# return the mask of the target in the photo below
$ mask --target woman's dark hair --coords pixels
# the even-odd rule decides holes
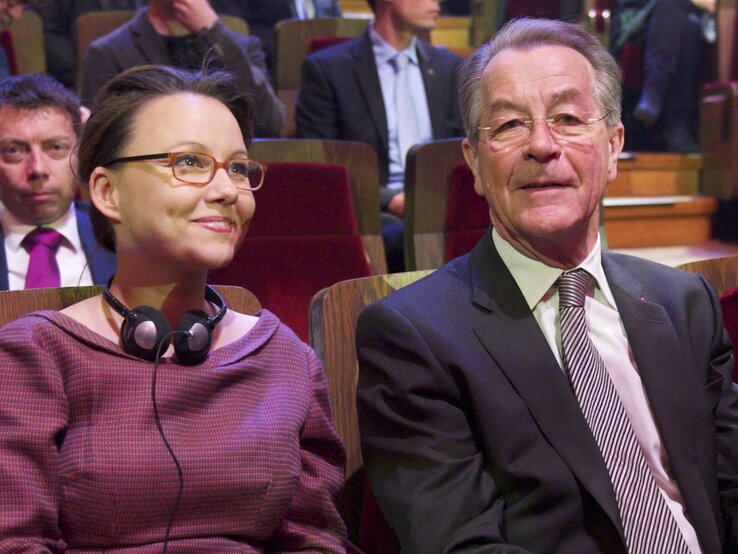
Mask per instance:
[[[192,72],[163,65],[146,65],[130,69],[118,75],[105,85],[95,97],[90,116],[84,127],[79,143],[78,164],[78,176],[84,187],[89,185],[89,179],[93,171],[118,157],[131,139],[134,119],[146,102],[157,98],[182,93],[191,93],[214,98],[224,104],[231,112],[238,123],[246,146],[251,142],[253,113],[250,102],[240,87],[236,75],[221,71],[204,71]],[[115,238],[111,222],[92,205],[89,211],[94,234],[100,245],[115,253]]]

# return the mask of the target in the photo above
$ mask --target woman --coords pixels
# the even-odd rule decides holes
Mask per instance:
[[[170,68],[147,66],[118,75],[100,94],[79,143],[79,175],[90,191],[93,227],[101,245],[117,253],[117,271],[105,296],[96,296],[59,312],[37,312],[11,323],[0,332],[0,502],[0,552],[147,552],[204,553],[308,551],[343,552],[345,530],[333,502],[343,480],[344,450],[332,426],[326,382],[316,355],[266,309],[253,316],[233,312],[206,285],[207,272],[230,262],[256,206],[252,190],[261,184],[262,170],[246,156],[252,115],[248,104],[226,74],[193,74]],[[163,327],[174,329],[174,345]]]

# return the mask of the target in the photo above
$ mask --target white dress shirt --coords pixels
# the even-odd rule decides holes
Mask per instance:
[[[404,186],[404,178],[405,160],[400,151],[397,132],[398,118],[395,106],[396,71],[391,61],[400,52],[388,43],[370,27],[370,36],[377,68],[387,120],[388,130],[389,174],[388,188],[398,190],[402,190]],[[409,46],[403,52],[411,59],[407,69],[409,85],[415,106],[415,110],[418,117],[418,127],[421,143],[433,139],[430,115],[426,93],[417,53],[417,40],[414,36]]]
[[[73,203],[67,212],[57,220],[44,226],[58,231],[64,238],[56,253],[56,259],[60,269],[61,286],[81,286],[93,284],[92,277],[82,245],[77,226],[75,209]],[[4,234],[4,244],[8,273],[9,290],[20,290],[24,288],[29,262],[29,254],[20,244],[27,234],[36,228],[36,226],[20,223],[14,215],[0,203],[0,221]]]
[[[595,246],[586,259],[577,267],[584,269],[595,278],[596,284],[585,300],[585,308],[589,334],[604,363],[629,419],[649,467],[663,496],[679,527],[692,554],[701,554],[695,530],[686,515],[684,501],[676,481],[671,477],[669,459],[659,432],[615,303],[601,263],[601,245],[599,235]],[[503,261],[521,290],[552,351],[563,371],[558,303],[559,299],[556,281],[563,272],[560,268],[551,267],[520,254],[493,229],[493,241]]]

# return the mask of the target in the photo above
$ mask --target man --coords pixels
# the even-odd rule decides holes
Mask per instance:
[[[637,258],[600,251],[599,200],[615,176],[624,133],[620,118],[620,75],[614,59],[585,30],[562,21],[514,20],[464,62],[459,79],[465,129],[464,154],[475,176],[475,190],[488,201],[492,226],[473,251],[363,311],[356,328],[359,361],[358,406],[364,459],[378,503],[407,552],[692,553],[738,552],[738,394],[729,377],[733,366],[730,342],[723,328],[719,300],[704,278]]]
[[[0,221],[4,248],[0,249],[0,290],[31,288],[42,286],[71,286],[104,284],[114,271],[114,256],[98,246],[93,236],[86,203],[74,202],[79,189],[72,171],[72,153],[76,145],[81,126],[79,102],[75,95],[49,75],[27,74],[0,80],[0,203]],[[35,249],[30,243],[40,232],[55,239],[48,258],[44,245]]]
[[[406,152],[412,144],[440,138],[464,136],[455,89],[455,74],[461,58],[445,49],[436,47],[417,39],[415,34],[426,34],[435,27],[440,11],[439,0],[395,0],[391,2],[369,0],[375,19],[362,36],[308,56],[303,62],[301,84],[296,107],[297,135],[302,138],[317,138],[359,141],[372,145],[378,154],[381,189],[380,197],[383,214],[382,224],[390,271],[402,270],[402,235],[401,220],[404,210],[403,184]],[[400,70],[399,62],[403,59],[410,59],[406,70]],[[407,82],[406,92],[397,94],[398,86]]]
[[[205,66],[222,68],[239,75],[244,89],[250,93],[255,107],[254,131],[256,136],[264,137],[277,136],[285,117],[285,107],[272,90],[259,39],[249,36],[243,36],[228,29],[219,18],[207,0],[150,0],[148,8],[139,9],[133,19],[109,34],[92,42],[85,55],[82,89],[82,102],[89,106],[95,94],[110,78],[128,68],[148,63],[161,63],[189,69],[199,69]],[[188,34],[179,35],[176,27],[183,27]]]

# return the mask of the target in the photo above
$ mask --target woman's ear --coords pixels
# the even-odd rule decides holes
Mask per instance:
[[[101,167],[97,167],[93,171],[89,179],[89,192],[91,201],[100,213],[113,222],[120,222],[119,199],[116,180],[114,176],[108,169]]]

